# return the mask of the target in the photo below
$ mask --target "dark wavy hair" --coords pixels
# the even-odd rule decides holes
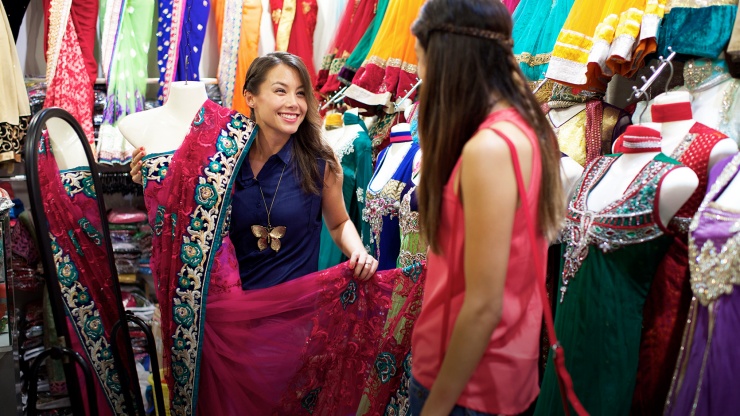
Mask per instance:
[[[249,92],[257,96],[270,70],[279,65],[285,65],[297,71],[305,92],[307,107],[305,118],[296,132],[293,147],[293,153],[297,160],[297,173],[301,183],[302,190],[307,193],[319,194],[321,190],[318,184],[323,183],[323,179],[316,159],[322,159],[326,161],[328,167],[335,175],[340,176],[342,172],[336,161],[333,151],[322,139],[321,118],[318,109],[318,101],[312,93],[313,89],[309,73],[303,61],[295,55],[285,52],[274,52],[258,58],[253,61],[249,68],[244,82],[243,93]],[[255,115],[253,110],[250,118],[255,121]]]
[[[511,49],[512,20],[506,7],[498,0],[429,0],[423,6],[411,30],[426,54],[426,72],[420,92],[419,119],[420,144],[423,157],[418,195],[421,227],[433,251],[438,251],[439,247],[436,237],[441,217],[442,191],[464,146],[492,110],[498,99],[506,102],[516,109],[537,134],[541,155],[542,172],[542,183],[539,197],[538,224],[544,235],[552,238],[560,227],[563,213],[563,193],[559,170],[560,155],[556,138],[537,102],[527,85]]]

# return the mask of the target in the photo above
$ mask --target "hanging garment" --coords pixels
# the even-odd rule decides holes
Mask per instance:
[[[372,21],[362,36],[339,72],[338,77],[339,81],[347,85],[351,84],[356,73],[365,60],[368,55],[369,51],[372,46],[385,18],[385,14],[390,0],[378,0]]]
[[[410,27],[418,14],[424,0],[391,0],[386,11],[381,27],[365,60],[353,79],[353,84],[346,92],[346,97],[364,106],[388,106],[395,98],[404,96],[417,82],[417,60],[414,47],[415,39],[406,28]],[[414,93],[407,98],[413,99]]]
[[[124,138],[117,126],[119,120],[125,116],[143,110],[146,92],[149,44],[152,34],[155,0],[127,0],[122,3],[123,9],[120,15],[120,22],[112,22],[120,28],[116,31],[114,50],[110,62],[106,63],[107,86],[108,86],[106,103],[98,143],[98,159],[100,163],[111,164],[126,164],[130,162],[134,148]]]
[[[148,155],[144,160],[143,174],[147,209],[154,233],[151,264],[157,284],[162,313],[165,373],[174,414],[242,414],[347,414],[356,412],[365,379],[374,366],[382,373],[399,371],[395,365],[379,366],[376,344],[385,341],[380,337],[389,305],[391,291],[401,279],[422,279],[423,268],[380,272],[368,282],[355,281],[347,263],[269,288],[243,291],[234,248],[228,234],[231,191],[239,169],[256,134],[255,124],[242,115],[207,101],[192,122],[191,129],[180,148],[173,153]]]
[[[365,208],[363,212],[363,220],[370,224],[370,241],[372,245],[372,251],[379,263],[378,270],[386,270],[395,268],[400,250],[399,205],[405,195],[413,185],[411,179],[414,159],[419,149],[419,143],[411,143],[406,153],[400,161],[390,179],[384,184],[373,184],[375,177],[381,169],[388,154],[389,148],[384,149],[379,155],[375,173],[369,182],[365,198]],[[373,186],[379,187],[373,190]]]
[[[313,55],[313,63],[315,68],[320,68],[322,63],[322,59],[332,44],[337,32],[337,28],[342,17],[340,13],[341,4],[348,0],[317,0],[317,4],[318,10],[316,28],[313,41],[314,46]]]
[[[196,81],[200,80],[199,70],[211,2],[200,0],[186,0],[185,8],[182,21],[176,75],[176,80],[181,81],[189,80]]]
[[[372,150],[372,145],[363,121],[356,115],[346,111],[343,116],[344,125],[342,135],[338,142],[332,144],[338,160],[342,168],[343,174],[342,190],[346,209],[350,219],[355,226],[366,248],[370,247],[370,231],[369,224],[362,219],[362,212],[365,207],[365,196],[368,184],[373,173]],[[318,269],[323,270],[348,260],[334,242],[324,223],[321,231]]]
[[[31,0],[4,0],[1,2],[3,8],[0,12],[6,15],[13,38],[16,40],[25,15],[26,10]]]
[[[131,387],[122,385],[119,372],[120,367],[115,365],[111,341],[112,329],[119,319],[117,308],[104,307],[104,305],[116,305],[114,282],[107,267],[108,257],[103,234],[96,193],[89,167],[81,167],[60,171],[54,158],[48,137],[43,137],[39,151],[39,181],[48,225],[57,277],[66,314],[71,346],[84,357],[95,375],[95,393],[81,389],[84,395],[96,394],[98,409],[88,409],[87,414],[124,415],[131,413],[124,402],[124,390]],[[124,337],[119,337],[118,351],[124,351]]]
[[[89,78],[73,21],[70,17],[71,0],[50,0],[49,16],[47,30],[48,35],[47,68],[46,74],[47,92],[43,108],[60,107],[67,111],[80,123],[89,143],[94,146],[94,138],[92,118],[93,103],[94,97],[92,86],[92,82]]]
[[[186,7],[186,0],[159,0],[158,5],[157,46],[157,62],[159,69],[159,79],[158,102],[161,104],[165,102],[168,95],[170,85],[175,79],[179,53],[182,29],[184,24],[184,14]],[[106,56],[104,51],[103,56]]]
[[[11,26],[6,17],[4,5],[0,2],[0,61],[5,62],[4,76],[0,78],[0,161],[12,159],[21,152],[21,142],[25,135],[30,117],[30,109],[28,96],[23,79],[23,74],[16,48]],[[14,6],[13,13],[17,13],[21,10],[14,8],[22,6],[19,4]],[[26,5],[19,8],[25,10]]]
[[[716,59],[725,48],[731,37],[738,4],[738,0],[720,0],[708,1],[686,0],[668,0],[665,10],[665,18],[660,27],[660,32],[658,37],[659,53],[666,57],[671,53],[666,49],[670,47],[679,54],[687,55],[691,57],[700,57],[712,59]]]
[[[391,341],[392,345],[382,345],[380,351],[387,352],[393,349],[393,362],[403,362],[403,371],[393,377],[379,378],[371,376],[366,382],[364,394],[357,415],[389,414],[394,415],[409,415],[410,408],[409,385],[411,377],[412,358],[410,341],[413,325],[421,309],[424,286],[424,280],[407,279],[394,288],[387,323],[392,323],[399,316],[403,316],[402,325],[395,328],[386,327],[385,330],[392,335]],[[399,268],[406,268],[426,263],[426,257],[428,245],[420,234],[418,204],[416,198],[416,186],[403,197],[399,212],[399,220],[401,235],[401,246],[397,264]]]
[[[692,222],[689,238],[689,254],[691,273],[691,287],[694,296],[683,340],[682,347],[665,410],[665,415],[686,415],[691,414],[716,415],[733,413],[739,402],[734,382],[740,363],[735,353],[735,337],[739,330],[737,317],[739,292],[733,289],[740,281],[740,215],[738,211],[720,206],[714,202],[737,175],[740,165],[740,156],[736,155],[719,162],[712,170],[709,181],[710,189]]]
[[[274,33],[276,42],[276,50],[289,52],[300,57],[306,66],[314,84],[317,74],[313,61],[313,39],[316,26],[318,9],[317,0],[298,1],[294,0],[270,0]]]
[[[259,55],[258,54],[260,35],[260,28],[262,12],[262,5],[260,0],[248,0],[243,2],[241,13],[240,35],[239,40],[238,55],[236,67],[236,77],[233,89],[233,99],[232,108],[242,113],[247,114],[251,111],[242,92],[246,78],[246,75],[251,64]]]
[[[637,371],[643,306],[659,263],[669,248],[672,239],[666,228],[660,224],[657,203],[661,180],[679,164],[663,154],[657,154],[636,176],[622,197],[597,212],[588,209],[587,199],[591,191],[621,155],[602,156],[590,164],[577,184],[566,217],[564,260],[561,270],[560,291],[557,296],[555,326],[559,341],[563,345],[574,388],[586,410],[593,415],[624,415],[629,413]],[[564,413],[561,396],[551,354],[546,367],[540,395],[534,415],[560,415]]]
[[[513,14],[517,8],[520,2],[520,0],[503,0],[503,3],[507,8],[511,14]]]
[[[355,50],[359,42],[376,15],[375,11],[378,5],[378,0],[360,0],[359,2],[355,1],[347,7],[341,21],[336,29],[333,41],[323,57],[317,79],[316,88],[324,94],[329,94],[340,89],[340,83],[338,78],[339,72],[346,62],[351,53]]]
[[[707,188],[709,164],[711,152],[715,145],[726,138],[722,133],[696,122],[670,157],[691,168],[699,178],[699,184],[696,190],[678,212],[668,225],[675,237],[666,255],[659,264],[645,304],[643,313],[644,317],[639,356],[639,367],[632,410],[633,414],[653,414],[663,408],[663,398],[667,396],[671,381],[672,371],[678,357],[684,325],[691,299],[687,236],[689,225],[706,193]]]
[[[512,37],[514,44],[513,51],[522,71],[529,81],[538,81],[543,80],[560,30],[563,27],[575,0],[524,0],[514,12],[512,17],[513,23]]]

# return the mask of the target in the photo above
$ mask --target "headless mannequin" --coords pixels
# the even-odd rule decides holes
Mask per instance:
[[[592,190],[587,199],[587,206],[590,211],[599,211],[623,196],[629,185],[639,173],[641,169],[655,157],[657,153],[653,152],[623,154],[614,162],[609,170]],[[662,224],[666,225],[691,196],[698,186],[699,180],[696,174],[689,167],[679,167],[666,175],[658,189],[659,195],[659,213]]]
[[[348,126],[344,125],[343,126],[335,129],[329,130],[324,130],[324,137],[329,145],[336,151],[340,149],[345,143],[345,139],[349,132]],[[353,108],[346,111],[346,112],[357,116],[360,110]],[[362,127],[357,126],[358,130]]]
[[[60,170],[72,169],[79,167],[88,167],[89,163],[82,144],[74,129],[65,120],[53,118],[46,121],[46,127],[54,157]]]
[[[406,123],[401,123],[391,127],[391,134],[398,133],[408,133],[408,141],[391,143],[389,146],[385,156],[378,167],[374,176],[367,188],[376,192],[380,191],[383,187],[391,178],[406,155],[411,147],[412,143],[410,132],[410,124]]]
[[[563,156],[560,161],[560,173],[561,179],[565,193],[566,203],[569,202],[574,187],[577,181],[582,175],[584,168],[574,160],[567,156]]]
[[[670,156],[681,143],[696,122],[693,118],[661,123],[662,147],[663,153]],[[738,147],[734,140],[727,138],[717,143],[713,148],[710,154],[709,164],[708,169],[710,170],[717,162],[738,152]],[[690,102],[691,97],[689,93],[685,91],[676,91],[661,94],[654,99],[653,105],[663,105]]]
[[[145,147],[147,154],[162,153],[176,150],[182,143],[190,129],[193,119],[204,103],[208,99],[204,83],[190,81],[186,82],[173,82],[170,88],[170,93],[167,101],[160,107],[145,111],[134,113],[126,116],[118,122],[118,127],[125,139],[136,148]]]

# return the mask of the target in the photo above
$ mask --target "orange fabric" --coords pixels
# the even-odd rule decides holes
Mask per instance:
[[[236,76],[236,80],[234,86],[234,94],[232,108],[241,113],[249,115],[251,111],[247,104],[242,92],[244,81],[250,65],[258,56],[259,37],[262,12],[262,5],[261,0],[244,0],[242,12],[242,22]]]
[[[211,0],[211,5],[213,10],[216,27],[217,50],[220,52],[221,48],[221,44],[223,31],[223,23],[225,7],[226,0]]]
[[[545,274],[544,263],[536,266],[532,259],[532,248],[537,246],[544,260],[548,244],[541,234],[536,236],[535,244],[529,239],[527,223],[537,221],[537,209],[541,179],[540,163],[533,163],[529,186],[526,192],[529,211],[522,204],[516,211],[511,237],[511,245],[503,297],[504,308],[500,322],[493,332],[488,347],[458,400],[458,405],[481,412],[496,414],[518,414],[524,412],[538,395],[538,359],[539,339],[543,313],[543,299],[537,289],[540,285],[539,277]],[[437,376],[462,305],[465,293],[464,249],[465,244],[463,206],[455,192],[452,179],[460,166],[459,160],[443,192],[441,220],[438,238],[442,254],[428,253],[427,278],[421,314],[416,322],[412,338],[413,377],[426,388],[431,388]],[[539,160],[539,146],[535,133],[513,108],[492,113],[482,124],[480,128],[487,128],[497,121],[509,120],[526,133],[533,147],[533,160]]]

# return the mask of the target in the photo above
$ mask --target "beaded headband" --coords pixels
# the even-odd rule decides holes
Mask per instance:
[[[440,31],[466,36],[476,37],[496,41],[503,46],[511,48],[513,46],[513,42],[511,38],[501,33],[493,31],[470,27],[462,27],[449,24],[440,24],[431,26],[430,25],[429,32]]]

